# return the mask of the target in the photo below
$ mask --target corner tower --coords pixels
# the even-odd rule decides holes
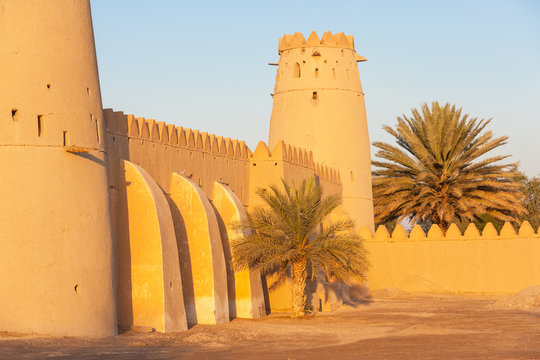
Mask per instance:
[[[371,165],[369,140],[363,91],[360,80],[357,63],[367,60],[356,53],[352,36],[341,33],[333,34],[327,30],[320,39],[313,30],[307,41],[301,33],[286,35],[279,39],[279,59],[274,93],[268,146],[273,147],[281,140],[312,151],[315,158],[323,164],[339,169],[343,186],[343,206],[359,227],[368,226],[373,232],[373,205],[371,183]]]
[[[12,0],[0,2],[0,141],[0,319],[0,331],[77,336],[100,336],[113,335],[117,332],[114,294],[111,228],[102,121],[102,108],[89,0],[63,1]]]

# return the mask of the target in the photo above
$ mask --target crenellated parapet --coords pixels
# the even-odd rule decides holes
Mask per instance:
[[[368,276],[370,289],[378,289],[394,287],[410,292],[463,293],[481,293],[504,294],[513,293],[540,283],[540,269],[536,257],[525,254],[540,254],[540,228],[535,232],[529,222],[524,221],[517,231],[510,223],[505,223],[498,233],[492,223],[488,223],[481,232],[472,222],[462,233],[456,224],[451,224],[445,235],[438,225],[433,225],[426,234],[420,226],[415,226],[408,234],[399,223],[390,234],[386,226],[379,226],[374,235],[365,227],[361,232],[361,236],[366,239],[366,246],[370,255],[371,266]]]
[[[314,174],[318,176],[322,180],[328,181],[335,184],[340,184],[341,182],[339,171],[331,167],[315,162],[311,151],[280,141],[275,145],[271,152],[265,142],[260,141],[257,146],[254,152],[250,157],[250,161],[253,163],[268,161],[268,162],[277,161],[284,162],[291,165],[307,168],[312,170]]]
[[[286,34],[282,37],[279,38],[278,49],[279,53],[285,50],[303,47],[335,47],[354,50],[354,40],[352,35],[346,35],[342,32],[334,34],[330,31],[326,31],[320,39],[315,31],[312,31],[306,42],[306,40],[302,33],[296,32],[293,34]]]
[[[517,232],[510,222],[506,222],[499,233],[491,222],[487,223],[481,232],[474,223],[470,223],[464,232],[462,233],[456,224],[452,223],[449,227],[445,235],[438,225],[433,224],[427,233],[427,235],[419,225],[415,225],[408,233],[401,224],[397,224],[391,234],[385,226],[381,225],[377,228],[376,232],[372,235],[367,228],[363,228],[361,231],[365,239],[369,241],[419,241],[442,240],[500,240],[516,238],[528,238],[533,237],[540,238],[540,227],[536,232],[528,221],[524,221],[521,225]]]
[[[211,134],[188,128],[180,127],[151,119],[146,119],[143,117],[136,117],[131,114],[126,115],[121,111],[114,111],[111,109],[104,109],[105,128],[108,133],[149,142],[165,144],[170,146],[210,153],[234,158],[247,160],[251,154],[250,150],[247,146],[244,141],[237,140]]]

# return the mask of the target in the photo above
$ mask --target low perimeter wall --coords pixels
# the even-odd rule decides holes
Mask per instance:
[[[518,292],[524,288],[540,284],[540,234],[536,233],[528,222],[524,222],[517,233],[510,223],[506,223],[499,234],[490,222],[481,233],[471,223],[463,235],[454,223],[444,235],[438,226],[434,225],[426,235],[418,225],[408,234],[399,224],[391,235],[384,226],[380,226],[374,235],[364,228],[362,232],[366,241],[371,267],[368,276],[370,289],[397,288],[410,292],[462,293],[507,294]]]

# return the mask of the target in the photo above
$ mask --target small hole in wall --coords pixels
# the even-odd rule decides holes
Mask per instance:
[[[50,89],[51,88],[51,84],[49,83],[46,84],[47,89]]]
[[[198,182],[199,187],[202,187],[202,179],[200,178],[199,177]]]
[[[91,95],[91,90],[88,86],[86,89],[88,95]]]
[[[318,97],[318,95],[317,91],[313,91],[312,96],[312,97],[315,101]]]
[[[68,131],[63,131],[63,146],[67,146],[68,144]]]
[[[18,110],[15,108],[14,107],[11,111],[12,120],[15,121],[19,120],[18,119]]]
[[[343,48],[341,51],[341,55],[344,56],[345,54]]]
[[[115,137],[113,135],[112,140],[115,141]]]
[[[274,165],[277,166],[278,163],[276,161]]]
[[[353,171],[350,171],[351,182],[354,182],[354,175]]]
[[[319,70],[317,67],[315,70],[315,77],[318,78],[319,76]]]
[[[256,166],[256,163],[253,163],[252,166]]]
[[[43,134],[43,115],[37,115],[37,123],[38,137],[41,137]]]
[[[79,287],[79,286],[77,283],[74,287],[75,294],[76,293],[78,293]]]
[[[362,102],[362,98],[361,95],[359,95],[358,94],[357,99],[360,104]]]
[[[171,289],[173,288],[173,284],[171,281],[169,285]]]
[[[335,81],[336,78],[336,71],[334,67],[332,70],[332,76]]]

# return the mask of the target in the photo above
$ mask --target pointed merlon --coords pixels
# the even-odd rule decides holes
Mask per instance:
[[[390,235],[387,229],[384,225],[379,225],[379,226],[376,231],[374,237],[374,239],[379,240],[386,240],[390,238]]]
[[[530,236],[535,235],[534,230],[531,225],[528,221],[523,221],[519,230],[519,236],[522,237],[526,237]]]
[[[412,240],[424,240],[426,236],[426,235],[422,228],[417,224],[415,224],[409,235],[409,239]]]
[[[281,139],[273,148],[271,153],[273,158],[277,160],[285,160],[287,155],[287,151],[284,143]]]
[[[476,238],[480,237],[480,234],[478,229],[474,223],[470,223],[466,229],[464,233],[464,238],[468,239],[472,238]]]
[[[302,33],[298,32],[295,32],[291,41],[290,42],[290,46],[293,47],[301,47],[306,45],[306,41]]]
[[[490,239],[496,238],[498,237],[498,233],[493,224],[494,223],[488,222],[485,226],[482,232],[482,237],[487,238],[492,238]]]
[[[401,224],[397,223],[395,227],[393,232],[392,233],[392,240],[406,240],[407,238],[407,234],[404,228]]]
[[[435,240],[439,240],[444,238],[444,235],[441,229],[437,224],[433,224],[427,234],[428,239]]]
[[[321,43],[321,41],[319,37],[316,32],[317,31],[312,31],[307,41],[307,46],[313,47],[315,46],[319,46]]]
[[[323,35],[320,43],[323,45],[336,46],[336,41],[334,37],[334,35],[332,35],[331,31],[326,31]]]
[[[360,237],[365,240],[372,240],[373,235],[370,230],[368,226],[364,226],[359,232]]]
[[[462,236],[461,232],[455,223],[452,223],[449,227],[446,232],[446,238],[451,239],[456,239],[461,237]]]
[[[500,236],[508,238],[509,237],[514,237],[516,234],[516,232],[514,228],[509,222],[505,222],[500,232]]]
[[[254,152],[253,157],[255,159],[265,159],[270,157],[272,155],[271,154],[265,142],[261,141],[260,140]]]

